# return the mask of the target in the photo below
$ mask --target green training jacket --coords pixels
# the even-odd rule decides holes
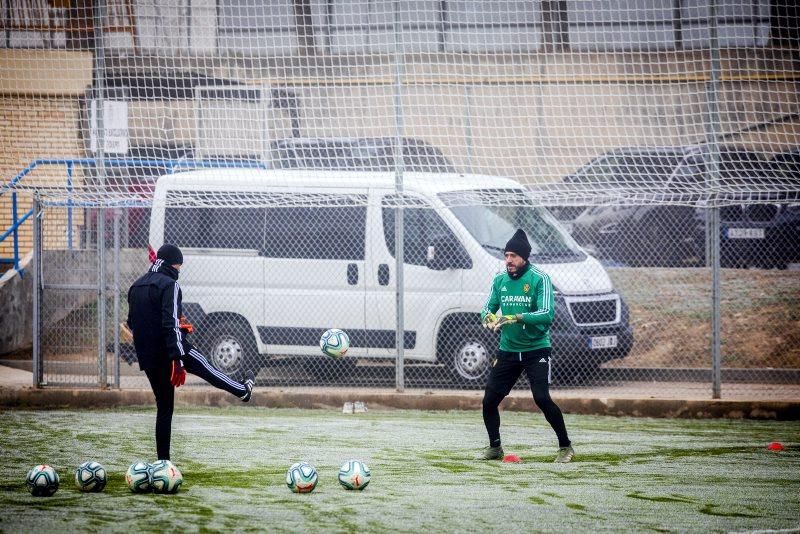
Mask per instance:
[[[522,315],[522,321],[502,327],[500,339],[500,350],[512,352],[521,352],[551,347],[550,330],[554,315],[554,301],[553,288],[549,275],[528,264],[526,271],[516,280],[511,278],[506,271],[498,273],[493,279],[490,293],[481,313],[481,321],[489,313],[496,313],[499,308],[501,315]]]

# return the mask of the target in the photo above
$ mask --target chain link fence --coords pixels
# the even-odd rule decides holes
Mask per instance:
[[[800,223],[798,18],[790,2],[728,0],[668,2],[543,1],[383,2],[349,0],[309,1],[121,2],[111,0],[75,9],[11,8],[0,49],[0,169],[8,186],[0,190],[0,210],[12,224],[0,234],[0,265],[18,267],[27,250],[35,249],[34,368],[37,385],[148,387],[135,353],[119,332],[127,314],[127,288],[149,268],[149,248],[170,242],[182,247],[186,261],[180,277],[185,314],[196,330],[190,337],[216,368],[234,377],[253,369],[260,385],[478,389],[484,385],[498,341],[478,320],[494,274],[503,268],[503,247],[517,228],[525,229],[533,246],[532,263],[554,281],[556,313],[552,331],[554,384],[566,394],[723,397],[741,391],[751,396],[798,398],[799,373]],[[319,336],[331,327],[346,330],[352,343],[346,358],[332,361],[319,351]]]
[[[434,389],[482,389],[498,344],[498,335],[481,327],[479,317],[494,274],[503,268],[502,249],[517,226],[525,229],[533,246],[531,263],[551,276],[556,291],[553,329],[553,385],[567,393],[707,397],[712,392],[712,269],[705,266],[706,208],[641,205],[591,206],[573,220],[557,220],[570,210],[537,206],[535,192],[520,188],[504,200],[492,177],[462,178],[457,186],[432,188],[408,173],[404,196],[380,184],[394,175],[367,174],[360,189],[350,174],[347,188],[328,186],[342,174],[300,174],[288,200],[286,189],[270,185],[270,171],[234,170],[193,171],[160,180],[153,206],[107,209],[71,208],[78,223],[73,250],[45,246],[63,236],[64,207],[45,207],[42,218],[41,313],[42,385],[148,387],[131,344],[118,339],[119,323],[127,319],[126,289],[150,267],[148,249],[169,242],[182,247],[185,262],[180,274],[184,313],[195,329],[189,338],[217,369],[235,378],[254,370],[261,386],[311,386]],[[784,202],[727,206],[721,210],[721,378],[723,394],[782,395],[796,387],[800,365],[798,345],[799,258],[783,245],[797,241],[797,205]],[[403,210],[403,364],[398,372],[396,217]],[[337,361],[320,353],[319,338],[329,328],[344,329],[352,345],[346,357]],[[604,216],[622,221],[611,239],[608,218],[595,235],[583,230]],[[262,187],[255,191],[241,174],[264,172]],[[492,200],[477,204],[454,197],[469,198],[489,189]],[[203,173],[212,173],[218,183],[216,195],[210,195]],[[637,209],[649,216],[635,219]],[[106,264],[101,273],[100,248]],[[101,296],[100,276],[107,282]],[[524,376],[516,387],[527,388]],[[210,200],[225,197],[227,205]]]

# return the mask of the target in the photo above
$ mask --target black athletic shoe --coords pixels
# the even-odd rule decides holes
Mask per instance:
[[[502,459],[504,455],[504,451],[501,445],[496,447],[488,447],[484,448],[482,458],[485,460],[497,460]]]
[[[251,399],[252,393],[255,383],[255,375],[251,370],[247,370],[245,374],[246,378],[244,382],[244,385],[246,389],[246,393],[242,396],[240,398],[243,402],[247,402]]]

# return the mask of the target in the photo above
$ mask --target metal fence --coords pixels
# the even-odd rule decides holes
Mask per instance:
[[[556,314],[552,330],[555,385],[577,394],[724,397],[736,394],[798,397],[799,234],[798,110],[797,15],[787,3],[717,1],[677,4],[645,2],[464,2],[460,3],[378,2],[246,2],[199,6],[168,0],[139,6],[135,22],[128,2],[103,2],[56,16],[63,24],[50,25],[51,9],[38,22],[6,24],[6,60],[0,63],[2,136],[9,146],[0,163],[9,185],[0,191],[0,209],[10,204],[11,225],[0,238],[13,237],[13,264],[18,266],[28,224],[34,224],[34,380],[37,385],[147,387],[130,346],[120,336],[128,286],[149,267],[147,246],[171,242],[183,248],[186,260],[180,279],[186,316],[196,327],[191,339],[216,367],[234,376],[253,369],[262,385],[412,388],[481,388],[497,345],[497,334],[482,328],[478,319],[506,241],[518,226],[526,229],[533,247],[532,263],[554,282]],[[328,328],[344,329],[352,342],[347,357],[335,361],[320,354],[318,338]],[[66,180],[48,171],[33,177],[34,167],[67,166]],[[25,50],[38,46],[84,50],[92,54]],[[33,216],[17,196],[36,196]]]
[[[546,208],[517,201],[505,205],[441,203],[446,194],[430,196],[415,189],[410,175],[403,203],[394,190],[375,188],[333,192],[320,186],[304,195],[295,189],[293,200],[270,204],[270,197],[245,195],[251,203],[189,207],[185,188],[181,202],[131,208],[70,208],[80,223],[73,249],[46,246],[62,237],[67,208],[39,204],[36,275],[38,283],[36,368],[39,385],[122,387],[148,387],[131,346],[119,338],[119,324],[127,318],[127,288],[150,267],[147,244],[175,243],[183,249],[185,262],[180,274],[184,312],[196,331],[188,337],[219,370],[236,377],[253,369],[260,385],[448,389],[483,388],[499,336],[481,327],[479,316],[495,273],[502,269],[502,248],[517,226],[525,228],[533,245],[532,264],[551,276],[555,289],[556,314],[552,329],[554,387],[576,394],[670,396],[795,396],[799,373],[800,274],[796,247],[799,211],[796,204],[766,203],[728,206],[720,210],[718,292],[714,293],[714,269],[705,266],[709,209],[640,205],[588,208],[577,219],[561,222]],[[346,357],[337,361],[320,353],[319,338],[329,328],[344,329],[352,345]],[[403,210],[403,272],[398,274],[396,217]],[[396,340],[398,298],[403,303],[404,349],[399,360]],[[714,314],[719,312],[720,367],[714,361]],[[234,177],[222,177],[231,193],[240,193]],[[564,219],[569,209],[552,209]],[[190,379],[190,388],[203,384]],[[523,377],[517,387],[528,387]]]

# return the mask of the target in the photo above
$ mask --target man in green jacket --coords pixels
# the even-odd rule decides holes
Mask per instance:
[[[557,435],[560,449],[554,462],[565,463],[572,461],[574,452],[566,430],[562,413],[548,393],[551,374],[551,353],[550,330],[554,315],[554,303],[553,288],[549,276],[529,263],[531,246],[524,231],[519,229],[505,246],[506,271],[498,273],[493,280],[490,294],[481,313],[481,320],[485,327],[501,332],[499,350],[493,361],[483,400],[483,418],[489,437],[489,446],[484,453],[484,460],[501,459],[504,455],[499,432],[500,425],[499,404],[508,395],[523,371],[527,374],[534,400]],[[499,309],[502,315],[496,315]]]

